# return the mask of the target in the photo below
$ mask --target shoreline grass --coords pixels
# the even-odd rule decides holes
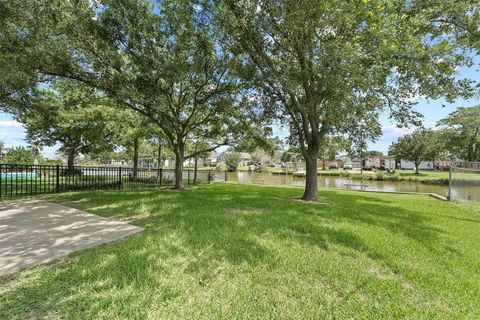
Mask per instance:
[[[366,171],[362,174],[358,171],[346,171],[341,169],[323,170],[318,168],[317,173],[318,176],[345,177],[357,180],[373,180],[378,181],[401,182],[415,182],[429,184],[448,185],[448,172],[442,171],[421,170],[419,174],[416,174],[414,170],[398,170],[394,173],[387,173],[379,171],[375,172],[371,171]],[[269,168],[268,166],[266,173],[293,175],[296,170],[277,168]],[[467,179],[472,178],[466,174],[458,174]],[[249,170],[242,167],[237,171],[247,171]]]
[[[360,193],[334,190],[320,190],[320,204],[301,203],[293,200],[301,195],[302,190],[294,187],[274,187],[231,184],[213,184],[194,188],[186,192],[172,192],[162,189],[65,193],[46,197],[101,216],[122,220],[145,228],[144,232],[121,241],[76,253],[52,263],[0,278],[0,315],[4,319],[44,318],[91,319],[172,319],[319,318],[367,318],[372,319],[411,318],[420,319],[443,318],[478,318],[480,301],[478,263],[480,213],[452,204],[420,196]]]

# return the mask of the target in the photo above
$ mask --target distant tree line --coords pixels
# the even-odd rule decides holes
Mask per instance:
[[[428,129],[422,128],[415,131],[400,138],[392,144],[389,150],[389,154],[395,156],[398,160],[402,159],[410,161],[415,164],[417,174],[420,163],[424,161],[434,161],[453,157],[467,161],[480,161],[480,106],[462,107],[451,113],[446,117],[438,121],[436,129]]]

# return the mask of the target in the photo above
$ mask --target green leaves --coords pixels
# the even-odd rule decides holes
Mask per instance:
[[[474,106],[472,107],[461,107],[447,116],[446,118],[440,120],[436,125],[443,127],[445,131],[445,140],[448,141],[449,151],[461,158],[470,161],[480,161],[480,106]]]
[[[424,161],[434,161],[438,159],[446,149],[445,142],[442,138],[440,132],[429,129],[417,129],[417,130],[400,138],[390,146],[389,155],[394,155],[399,160],[405,160],[414,162],[417,167],[418,172],[418,165]]]

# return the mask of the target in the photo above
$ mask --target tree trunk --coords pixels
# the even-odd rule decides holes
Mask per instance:
[[[302,199],[306,201],[317,201],[318,199],[317,193],[318,189],[317,174],[317,150],[311,151],[310,147],[305,156],[306,166],[306,184],[304,193]]]
[[[157,180],[160,181],[161,177],[161,161],[162,145],[160,140],[158,146],[157,164]]]
[[[198,164],[198,160],[197,156],[195,156],[194,161],[194,173],[193,184],[196,184],[197,178],[197,172]]]
[[[68,170],[72,173],[73,173],[74,167],[74,162],[76,154],[76,151],[73,149],[68,152],[67,161]]]
[[[468,151],[468,161],[472,162],[476,161],[477,147],[477,142],[476,144],[478,134],[480,130],[480,128],[476,128],[475,132],[472,137],[471,140]]]
[[[324,170],[326,170],[325,165],[325,159],[322,159],[322,170],[326,171]]]
[[[419,164],[421,164],[417,161],[416,163],[415,161],[415,168],[416,166],[415,170],[416,170],[415,174],[419,174]]]
[[[176,157],[175,164],[175,181],[174,190],[181,190],[183,187],[183,172],[184,152],[184,148],[183,144],[181,144],[174,146],[174,148]]]
[[[132,174],[134,179],[138,177],[138,169],[139,151],[139,138],[135,138],[133,142],[133,172]]]
[[[475,142],[474,142],[470,145],[468,155],[468,161],[472,162],[476,161],[476,159],[477,147]]]

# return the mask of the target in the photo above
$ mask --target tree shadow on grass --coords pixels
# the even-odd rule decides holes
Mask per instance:
[[[204,286],[221,273],[221,265],[224,260],[230,265],[250,267],[270,262],[272,251],[261,239],[266,238],[272,241],[293,241],[301,245],[314,246],[321,250],[330,250],[332,246],[342,246],[366,255],[373,259],[382,260],[384,253],[369,248],[361,238],[353,232],[346,229],[332,227],[340,223],[362,224],[383,228],[417,242],[432,250],[437,250],[436,239],[442,231],[430,225],[427,216],[393,206],[393,202],[376,197],[329,192],[321,193],[332,205],[311,205],[291,201],[301,190],[282,188],[242,187],[234,185],[228,188],[209,186],[186,193],[175,193],[156,190],[79,193],[61,196],[78,208],[107,217],[121,219],[145,228],[144,232],[119,242],[74,254],[51,265],[0,279],[0,285],[5,287],[0,300],[0,314],[26,315],[33,309],[48,316],[48,312],[57,312],[68,317],[80,312],[85,315],[102,315],[104,305],[136,303],[136,308],[123,310],[123,317],[141,317],[151,302],[145,292],[155,296],[156,303],[168,301],[184,294],[182,284],[188,285],[191,278],[198,282],[194,285]],[[226,208],[240,209],[239,214],[231,214]],[[190,274],[189,280],[184,279],[184,274]]]

